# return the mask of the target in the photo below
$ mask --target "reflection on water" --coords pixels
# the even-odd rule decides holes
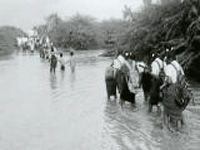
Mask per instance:
[[[70,80],[73,84],[75,81],[76,77],[76,73],[74,72],[72,73],[71,71],[70,76]]]
[[[62,71],[60,71],[61,78],[61,82],[62,84],[65,79],[65,71],[60,70]]]
[[[75,71],[74,73],[70,73],[70,79],[69,77],[70,81],[70,86],[73,90],[75,84],[76,78],[76,76]]]
[[[56,89],[57,87],[57,81],[56,74],[50,74],[50,86],[52,90]]]
[[[184,112],[186,124],[179,132],[173,133],[167,130],[165,126],[162,126],[162,121],[155,111],[149,114],[147,113],[148,108],[143,101],[143,93],[139,92],[136,97],[137,106],[139,110],[135,112],[130,111],[130,104],[126,102],[124,112],[119,105],[119,100],[107,101],[105,88],[104,77],[105,69],[112,61],[108,58],[97,58],[101,51],[88,51],[86,52],[80,52],[76,53],[77,61],[76,72],[72,74],[69,66],[66,66],[66,71],[61,71],[59,64],[55,75],[50,73],[49,68],[49,61],[40,59],[38,54],[20,53],[16,56],[2,59],[0,57],[0,66],[1,70],[0,79],[0,121],[0,148],[8,150],[20,150],[24,149],[35,150],[62,150],[71,149],[80,150],[84,149],[91,150],[157,150],[195,150],[199,149],[200,145],[199,141],[200,137],[200,108],[198,103],[200,86],[196,83],[192,83],[192,89],[196,97],[195,101],[197,106],[189,105]]]

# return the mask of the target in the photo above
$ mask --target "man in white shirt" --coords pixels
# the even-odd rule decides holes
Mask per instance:
[[[163,100],[164,112],[164,116],[165,122],[166,122],[168,127],[170,127],[170,118],[172,117],[176,123],[178,128],[178,123],[184,124],[184,120],[182,112],[186,107],[188,104],[191,97],[190,96],[192,95],[188,95],[188,91],[186,87],[185,87],[183,83],[185,82],[184,77],[184,72],[181,66],[176,59],[175,55],[173,51],[171,51],[168,57],[168,64],[165,69],[165,75],[166,73],[165,82],[161,88],[163,89],[164,95],[165,95]]]
[[[153,57],[156,59],[151,63],[151,73],[156,76],[158,77],[161,70],[161,69],[166,67],[166,63],[162,61],[160,57],[155,55],[155,53]]]
[[[60,62],[61,70],[64,71],[65,69],[65,64],[66,62],[64,58],[63,57],[63,53],[60,53],[60,58],[58,58],[59,62]]]
[[[165,72],[166,76],[168,76],[171,80],[172,83],[177,83],[177,79],[179,71],[183,76],[184,74],[184,72],[181,66],[176,60],[174,55],[172,54],[168,57],[170,57],[169,60],[170,63],[165,67]]]
[[[149,112],[151,112],[153,106],[157,106],[157,110],[160,114],[161,110],[160,107],[160,103],[162,100],[162,96],[160,94],[160,87],[163,83],[163,77],[161,76],[164,71],[162,70],[165,68],[166,64],[163,60],[162,62],[161,56],[158,54],[153,54],[152,57],[153,62],[151,64],[151,73],[150,71],[151,77],[150,83],[151,85],[150,90],[149,95],[150,93],[149,100]]]

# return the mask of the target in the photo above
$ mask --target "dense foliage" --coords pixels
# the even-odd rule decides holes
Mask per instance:
[[[103,48],[107,46],[112,45],[114,37],[122,31],[120,28],[123,25],[121,20],[116,20],[112,19],[108,21],[97,22],[95,19],[89,16],[83,16],[79,14],[76,15],[66,20],[61,19],[57,14],[53,14],[46,18],[46,23],[43,25],[34,28],[39,32],[40,36],[47,35],[48,35],[52,41],[56,46],[66,48],[71,47],[75,47],[73,48],[81,50],[92,49]]]
[[[46,18],[46,24],[36,27],[40,34],[49,35],[50,37],[57,46],[67,48],[71,46],[77,49],[92,49],[103,48],[107,46],[114,48],[114,50],[109,54],[114,55],[116,50],[121,49],[125,51],[131,51],[135,54],[137,59],[142,60],[146,59],[148,62],[149,55],[154,52],[164,54],[165,49],[173,46],[176,54],[178,54],[180,62],[185,70],[196,68],[196,71],[200,70],[198,66],[200,55],[199,47],[200,41],[200,0],[160,0],[160,3],[155,4],[151,4],[151,0],[144,0],[144,6],[139,12],[132,12],[131,8],[125,7],[123,14],[124,14],[123,20],[112,20],[97,22],[95,19],[88,16],[82,16],[78,14],[66,20],[61,19],[57,14],[53,14]]]
[[[2,26],[4,27],[0,27],[0,54],[8,54],[13,52],[16,47],[16,37],[24,35],[24,32],[21,30],[17,28],[8,26]]]
[[[164,53],[165,49],[173,46],[175,50],[175,53],[179,55],[179,60],[185,69],[185,70],[189,68],[193,63],[199,60],[200,56],[200,52],[199,48],[200,40],[200,1],[190,0],[186,0],[182,2],[178,1],[172,1],[164,5],[157,5],[153,4],[146,7],[141,11],[137,13],[133,13],[128,10],[126,12],[126,17],[128,17],[127,26],[127,30],[124,36],[125,38],[120,43],[125,46],[126,49],[134,52],[139,58],[144,59],[144,56],[148,56],[152,52]]]

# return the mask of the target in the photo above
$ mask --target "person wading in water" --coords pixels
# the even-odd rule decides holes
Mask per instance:
[[[55,75],[55,72],[57,64],[57,59],[55,55],[56,54],[52,54],[50,60],[50,71],[52,74],[52,71]]]
[[[71,48],[70,53],[70,58],[66,63],[66,64],[69,63],[70,64],[71,72],[74,73],[75,71],[76,64],[76,60],[74,54],[75,52],[71,47],[70,50]]]
[[[188,104],[192,97],[193,96],[188,89],[187,83],[185,79],[184,72],[181,66],[176,59],[175,56],[174,52],[170,52],[172,53],[168,56],[168,64],[165,69],[166,78],[164,84],[163,83],[162,88],[164,95],[163,101],[164,111],[164,122],[170,130],[171,128],[171,123],[175,123],[175,126],[178,127],[180,122],[182,126],[184,123],[183,113],[182,113]]]
[[[56,52],[54,48],[52,47],[51,51],[50,64],[50,71],[52,74],[52,71],[55,75],[56,65],[57,67],[57,61]]]
[[[63,53],[60,53],[60,57],[59,60],[61,67],[60,69],[63,71],[65,70],[65,61],[63,57]]]

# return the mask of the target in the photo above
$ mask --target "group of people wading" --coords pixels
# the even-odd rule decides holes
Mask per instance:
[[[50,72],[54,74],[55,74],[56,70],[56,68],[59,61],[60,64],[60,68],[63,72],[65,69],[65,65],[68,64],[70,65],[71,72],[74,73],[75,71],[76,62],[74,54],[75,54],[75,50],[74,49],[70,47],[69,49],[70,57],[68,60],[65,60],[63,53],[58,51],[54,45],[50,40],[49,37],[44,37],[40,38],[38,35],[37,37],[33,37],[29,38],[22,37],[17,39],[18,41],[18,46],[24,53],[25,51],[30,49],[32,53],[33,52],[36,50],[39,50],[40,55],[40,59],[41,58],[48,60],[50,63]],[[32,43],[33,46],[29,47],[25,46],[28,44],[26,43]],[[35,49],[36,48],[38,49]]]
[[[71,70],[72,74],[73,72],[74,74],[75,70],[76,63],[74,55],[75,52],[73,48],[70,48],[70,58],[69,60],[65,60],[65,59],[62,52],[58,52],[56,48],[55,48],[52,43],[51,46],[48,50],[49,51],[47,55],[46,56],[43,52],[41,55],[41,50],[40,53],[40,57],[45,59],[49,60],[50,64],[50,72],[55,74],[58,61],[60,64],[60,69],[63,71],[65,71],[65,65],[69,63]],[[43,57],[41,57],[42,54]]]
[[[122,109],[126,101],[131,103],[131,107],[134,111],[137,108],[135,99],[135,95],[141,90],[139,90],[140,86],[143,90],[144,96],[144,101],[148,103],[148,111],[151,112],[154,105],[160,115],[162,111],[161,106],[163,106],[163,119],[165,124],[170,128],[172,124],[178,127],[184,124],[183,113],[186,107],[189,103],[193,96],[191,92],[188,87],[183,69],[176,59],[176,56],[172,48],[169,50],[167,49],[165,54],[161,55],[157,54],[152,54],[149,60],[149,63],[137,62],[133,53],[129,52],[118,52],[117,56],[109,67],[107,67],[105,75],[106,86],[108,99],[110,99],[110,96],[117,98],[117,91],[119,92],[120,98],[120,102]]]

